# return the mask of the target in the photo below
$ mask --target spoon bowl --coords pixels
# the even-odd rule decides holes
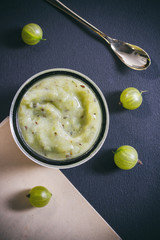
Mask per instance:
[[[108,36],[91,24],[74,12],[58,0],[45,0],[48,2],[66,13],[89,28],[96,33],[101,37],[109,44],[111,48],[120,60],[128,67],[135,70],[144,70],[148,68],[150,66],[151,62],[149,55],[141,48],[135,45],[122,41],[112,38]]]
[[[110,46],[111,48],[122,62],[127,66],[135,70],[144,70],[148,68],[151,63],[151,61],[149,55],[141,48],[135,45],[118,40],[114,39],[113,38],[110,42]]]

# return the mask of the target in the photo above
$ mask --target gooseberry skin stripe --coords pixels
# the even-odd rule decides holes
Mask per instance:
[[[136,150],[133,147],[126,145],[119,147],[115,153],[114,156],[114,161],[117,166],[121,169],[126,170],[128,170],[132,168],[137,164],[138,160],[138,154]]]
[[[120,102],[124,108],[131,110],[134,110],[141,106],[143,100],[142,95],[142,90],[141,93],[138,89],[131,87],[124,89],[120,96]]]
[[[38,24],[31,23],[26,25],[25,25],[22,30],[21,37],[22,35],[22,39],[26,44],[30,45],[34,45],[38,44],[41,40],[46,40],[42,38],[43,36],[43,32],[41,28]]]

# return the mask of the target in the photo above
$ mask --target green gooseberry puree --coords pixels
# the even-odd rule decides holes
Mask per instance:
[[[32,188],[27,196],[28,197],[30,202],[32,206],[39,208],[46,206],[49,202],[51,198],[52,194],[48,189],[42,186],[37,186],[33,188]]]
[[[121,93],[120,98],[120,102],[124,108],[131,110],[133,110],[139,108],[142,103],[143,99],[142,98],[142,93],[147,91],[140,91],[137,89],[133,87],[128,87],[130,88],[127,88]]]
[[[43,36],[43,32],[41,28],[38,24],[31,23],[26,25],[25,25],[22,30],[21,37],[22,35],[22,39],[26,44],[31,45],[35,45],[41,41],[42,40],[47,40],[42,38]]]
[[[114,152],[114,161],[117,166],[121,169],[126,170],[132,169],[137,163],[137,162],[141,164],[142,164],[142,162],[138,160],[138,154],[135,148],[132,147],[128,145],[124,145],[120,147],[115,151],[117,152]]]
[[[50,159],[57,160],[62,160],[71,159],[81,155],[88,151],[94,144],[101,130],[102,116],[100,105],[95,95],[89,87],[74,77],[62,75],[47,77],[36,83],[26,92],[21,101],[18,112],[18,119],[23,138],[30,147],[39,154]]]

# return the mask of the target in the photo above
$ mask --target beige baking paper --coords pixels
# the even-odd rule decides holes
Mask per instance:
[[[120,238],[115,232],[84,198],[69,181],[60,170],[47,168],[40,166],[33,162],[24,155],[15,144],[10,132],[9,122],[8,118],[0,124],[0,240],[118,240]],[[38,185],[42,185],[46,187],[51,191],[53,195],[48,205],[43,208],[35,208],[30,205],[26,195],[31,188]]]

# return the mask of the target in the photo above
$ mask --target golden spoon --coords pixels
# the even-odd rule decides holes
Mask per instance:
[[[70,9],[58,0],[46,0],[46,1],[63,11],[83,24],[88,27],[100,36],[109,44],[111,48],[122,62],[127,66],[135,70],[144,70],[148,68],[151,63],[150,57],[149,56],[142,48],[138,47],[138,46],[114,39],[108,36],[95,27],[77,14]]]

